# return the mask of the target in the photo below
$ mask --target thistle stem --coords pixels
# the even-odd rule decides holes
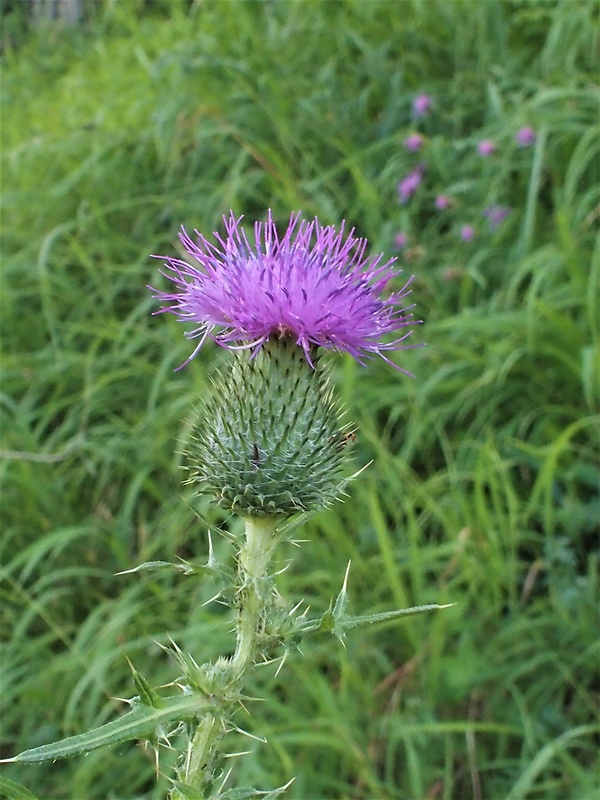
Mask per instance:
[[[231,661],[232,681],[240,686],[246,673],[254,663],[264,626],[266,613],[272,594],[272,583],[267,573],[275,540],[273,535],[279,520],[271,517],[256,518],[246,518],[245,543],[240,549],[238,560],[239,606],[237,625],[237,642],[236,649]]]
[[[273,596],[273,581],[267,572],[276,540],[274,533],[280,519],[272,517],[248,517],[246,521],[244,540],[239,549],[236,591],[238,607],[236,626],[237,639],[235,653],[223,665],[224,676],[222,697],[216,697],[219,714],[212,713],[203,716],[190,743],[188,754],[180,776],[186,785],[202,793],[202,797],[210,800],[217,768],[221,758],[221,745],[227,726],[227,721],[231,719],[238,703],[238,696],[247,675],[255,665],[261,648],[265,623]],[[176,788],[170,797],[174,800],[183,797]]]

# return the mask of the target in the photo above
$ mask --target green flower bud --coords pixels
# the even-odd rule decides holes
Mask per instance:
[[[340,422],[339,408],[333,397],[328,380],[317,353],[311,354],[313,365],[308,362],[304,351],[288,337],[271,339],[253,356],[246,350],[238,351],[232,365],[217,377],[210,393],[202,402],[195,415],[190,443],[186,453],[190,475],[186,483],[195,485],[199,494],[209,495],[223,508],[244,516],[290,516],[299,512],[316,511],[328,505],[340,494],[342,487],[342,467],[346,457],[347,430]]]

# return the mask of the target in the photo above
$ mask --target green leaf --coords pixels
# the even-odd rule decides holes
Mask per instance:
[[[145,571],[161,571],[172,570],[180,572],[185,575],[189,575],[203,571],[204,567],[197,567],[187,562],[176,563],[163,561],[153,561],[149,562],[145,562],[133,568],[116,573],[118,575],[125,575]]]
[[[225,581],[232,582],[234,577],[234,572],[226,566],[218,563],[212,555],[212,547],[211,549],[211,557],[208,563],[204,564],[196,564],[182,560],[179,563],[163,561],[157,561],[145,562],[130,569],[118,572],[117,575],[125,575],[145,572],[156,572],[175,571],[186,576],[197,575],[209,575],[216,578],[224,579]]]
[[[133,679],[139,694],[139,702],[143,705],[155,708],[162,708],[164,704],[163,700],[151,686],[144,676],[135,668],[131,661],[127,658],[132,674]]]
[[[386,612],[351,617],[351,616],[344,617],[336,620],[336,628],[340,628],[344,631],[359,625],[390,620],[419,614],[451,607],[456,604],[451,603],[442,605],[438,604],[430,604],[418,606]]]
[[[334,618],[336,621],[345,617],[345,613],[348,601],[347,585],[351,562],[349,561],[347,565],[342,587],[339,593],[334,606],[333,613]]]
[[[207,702],[195,696],[164,698],[164,707],[157,709],[145,705],[141,705],[119,718],[88,732],[25,751],[10,759],[2,759],[3,763],[24,762],[38,762],[58,759],[85,753],[98,748],[144,737],[153,734],[158,726],[171,721],[189,717],[201,710]]]
[[[0,793],[8,800],[37,800],[39,799],[23,786],[6,778],[0,777]]]
[[[283,786],[272,790],[263,791],[250,788],[246,789],[242,788],[237,789],[233,788],[228,790],[222,794],[218,794],[218,800],[250,800],[253,798],[262,798],[262,800],[275,800],[283,796],[284,792],[289,788],[295,779],[293,778]]]

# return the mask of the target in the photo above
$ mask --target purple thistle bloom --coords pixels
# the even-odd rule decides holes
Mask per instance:
[[[424,140],[422,136],[417,133],[413,133],[406,138],[403,143],[406,149],[411,152],[415,152],[419,150],[423,144]]]
[[[383,297],[382,292],[390,280],[402,272],[393,268],[395,257],[383,263],[383,255],[366,256],[367,240],[354,237],[354,228],[347,233],[342,222],[339,232],[332,226],[323,226],[317,221],[300,221],[300,213],[292,214],[287,229],[281,239],[269,210],[267,221],[255,223],[252,244],[233,213],[225,221],[226,237],[214,234],[216,245],[196,231],[197,243],[193,242],[182,227],[180,239],[186,251],[198,263],[194,266],[176,258],[156,256],[165,260],[165,271],[161,271],[178,289],[176,293],[163,292],[150,287],[164,307],[154,313],[171,312],[182,321],[190,321],[196,326],[185,334],[187,338],[200,340],[182,367],[194,357],[208,338],[231,350],[252,348],[256,354],[271,337],[293,337],[312,366],[311,349],[315,346],[348,353],[361,364],[368,358],[378,355],[400,370],[384,355],[384,351],[405,349],[411,345],[402,345],[411,330],[388,342],[381,339],[417,322],[408,312],[413,306],[404,305],[412,278],[398,291]]]
[[[531,146],[535,142],[536,136],[534,129],[530,126],[525,126],[517,131],[515,135],[515,139],[518,145],[523,148]]]
[[[397,250],[403,249],[406,245],[408,241],[408,235],[404,232],[401,231],[396,234],[394,238],[394,243]]]
[[[436,197],[435,201],[435,205],[438,210],[444,210],[451,206],[452,202],[451,198],[447,195],[441,194]]]
[[[424,170],[423,166],[419,166],[399,182],[397,186],[400,201],[403,205],[409,200],[420,184]]]
[[[475,229],[471,224],[466,224],[461,227],[460,232],[460,237],[463,242],[468,242],[472,241],[475,237],[476,233]]]
[[[495,231],[510,214],[512,210],[510,208],[497,205],[492,205],[483,211],[483,215],[487,218],[491,230]]]
[[[496,146],[493,141],[488,139],[484,139],[478,143],[477,148],[479,155],[483,157],[488,157],[496,152]]]
[[[412,106],[415,117],[422,117],[426,115],[431,108],[432,104],[432,99],[429,95],[425,94],[420,94],[414,98]]]

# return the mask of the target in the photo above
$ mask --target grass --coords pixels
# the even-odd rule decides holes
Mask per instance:
[[[175,668],[158,645],[170,637],[203,661],[232,647],[226,616],[210,604],[211,585],[166,575],[114,577],[144,560],[206,557],[206,530],[193,509],[222,524],[238,524],[184,495],[176,450],[186,416],[224,354],[208,348],[183,371],[174,373],[188,348],[175,321],[150,316],[154,305],[145,286],[157,278],[149,253],[173,253],[179,224],[210,233],[230,207],[252,220],[272,210],[282,220],[295,208],[333,224],[345,218],[379,250],[392,253],[397,231],[409,236],[399,260],[415,277],[413,292],[427,346],[403,353],[398,362],[417,376],[406,379],[381,362],[364,369],[341,357],[335,360],[336,385],[359,430],[356,465],[375,462],[351,487],[349,499],[309,523],[305,543],[281,578],[281,591],[322,611],[339,590],[347,560],[352,560],[349,589],[356,614],[430,602],[455,603],[447,612],[352,631],[345,650],[326,637],[312,639],[276,675],[266,667],[250,689],[268,702],[252,704],[251,731],[269,744],[250,743],[252,754],[235,760],[235,780],[267,790],[297,776],[287,795],[296,800],[591,800],[599,790],[598,704],[599,334],[597,32],[594,1],[392,2],[130,2],[94,4],[79,27],[27,29],[10,5],[3,35],[2,479],[1,596],[3,622],[1,752],[4,757],[113,719],[134,691],[126,656],[157,686],[175,678]],[[2,776],[25,785],[42,800],[164,798],[168,782],[155,776],[152,752],[133,743],[60,763],[4,766]],[[429,164],[421,187],[406,205],[399,204],[395,184],[423,158]],[[497,231],[488,230],[480,211],[495,202],[513,209]],[[432,113],[418,123],[411,119],[411,99],[423,90],[435,98]],[[401,143],[416,127],[426,136],[425,150],[411,155]],[[517,148],[513,133],[530,124],[538,135],[531,148]],[[476,142],[492,138],[499,148],[490,160],[476,156]],[[442,215],[432,207],[439,192],[453,196],[454,206]],[[461,242],[458,232],[466,222],[477,228],[473,242]],[[167,775],[174,754],[164,751],[160,766]],[[248,742],[231,740],[231,751],[248,749]]]

